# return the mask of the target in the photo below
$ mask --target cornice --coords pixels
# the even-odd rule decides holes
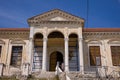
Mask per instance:
[[[33,21],[28,24],[31,26],[39,26],[44,25],[42,26],[46,25],[76,25],[83,26],[84,24],[78,21],[42,21],[36,22],[38,21]],[[48,27],[49,27],[50,26],[48,26]]]
[[[67,12],[63,11],[59,9],[53,9],[55,10],[51,10],[49,11],[36,16],[32,16],[34,17],[28,19],[28,24],[29,22],[29,21],[34,20],[49,20],[51,18],[58,16],[60,16],[67,19],[67,20],[78,21],[84,22],[84,19],[77,16],[71,14]]]
[[[59,28],[64,27],[72,27],[73,28],[82,26],[81,27],[85,24],[80,23],[82,22],[76,21],[41,21],[39,22],[32,22],[29,24],[30,26],[39,27],[50,27],[48,28],[53,27],[59,27],[57,28],[61,27]]]
[[[12,39],[16,38],[25,39],[29,39],[29,31],[0,31],[0,38],[7,39],[7,38]]]
[[[120,32],[120,28],[83,28],[83,32]]]
[[[120,32],[83,32],[83,38],[86,39],[114,39],[112,38],[116,39],[120,39]]]

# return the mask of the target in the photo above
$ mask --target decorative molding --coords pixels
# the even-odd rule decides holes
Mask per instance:
[[[2,40],[0,40],[0,44],[4,44],[6,43]]]
[[[120,39],[112,39],[108,41],[108,44],[120,44]]]
[[[15,40],[11,40],[11,44],[27,44],[22,40],[17,39]]]
[[[98,39],[96,40],[100,39],[98,40],[107,39],[120,39],[120,32],[83,32],[83,38],[87,40],[88,39],[96,39],[94,40]]]
[[[102,42],[98,40],[88,40],[88,42],[86,43],[91,44],[102,44]]]
[[[29,24],[30,26],[41,27],[48,27],[49,28],[54,26],[55,27],[67,27],[65,26],[69,27],[73,27],[71,28],[76,27],[80,27],[81,23],[77,21],[42,21],[38,22],[30,22]]]
[[[16,38],[27,40],[29,39],[29,31],[0,31],[0,38],[5,39],[18,39]]]
[[[81,17],[74,16],[71,14],[61,10],[57,9],[53,10],[52,10],[48,12],[44,13],[40,15],[38,15],[28,19],[28,23],[34,22],[45,21],[49,21],[53,18],[60,17],[68,21],[77,21],[84,22],[84,19],[80,18]]]

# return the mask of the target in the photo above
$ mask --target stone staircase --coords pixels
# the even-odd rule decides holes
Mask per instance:
[[[32,73],[32,77],[33,76],[35,77],[31,79],[32,80],[32,79],[37,80],[35,79],[40,80],[120,80],[120,79],[116,78],[117,79],[111,78],[113,77],[109,78],[101,77],[96,75],[96,72],[92,72],[86,71],[88,72],[84,72],[84,74],[83,74],[79,72],[67,72],[69,73],[64,72],[60,72],[58,76],[55,75],[55,72],[38,72]],[[26,76],[18,76],[18,78],[16,79],[23,80],[30,80],[26,78]],[[66,76],[67,74],[67,78]]]
[[[37,78],[47,78],[48,79],[56,77],[55,72],[36,72],[31,75]]]
[[[96,73],[92,72],[88,72],[87,74],[87,72],[83,74],[79,72],[70,72],[66,74],[69,76],[68,77],[72,80],[96,80]]]

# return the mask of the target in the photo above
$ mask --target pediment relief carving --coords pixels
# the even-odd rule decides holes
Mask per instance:
[[[39,23],[41,21],[78,21],[83,23],[84,21],[85,20],[81,18],[68,13],[58,9],[54,9],[56,10],[52,10],[47,12],[33,17],[28,19],[28,23],[30,24],[31,23],[36,23],[34,22]]]
[[[57,16],[58,17],[51,18],[50,21],[67,21],[67,19]]]

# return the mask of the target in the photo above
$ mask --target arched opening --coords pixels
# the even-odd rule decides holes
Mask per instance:
[[[64,38],[64,36],[61,32],[57,31],[55,31],[51,33],[48,35],[48,38]]]
[[[61,61],[62,61],[63,64],[63,56],[60,55],[60,52],[57,52],[58,50],[61,50],[62,51],[63,50],[64,51],[64,35],[61,32],[58,31],[55,31],[51,33],[48,35],[48,45],[47,46],[48,47],[48,52],[51,52],[51,49],[52,51],[56,51],[56,52],[54,52],[50,55],[50,61],[49,64],[51,64],[49,65],[49,69],[50,71],[55,71],[55,67],[56,67],[56,62],[59,61],[61,65]],[[58,58],[58,57],[61,57],[61,58]],[[59,60],[60,59],[60,60]],[[61,60],[62,59],[62,60]]]
[[[55,31],[51,33],[48,35],[48,48],[55,48],[53,47],[59,48],[64,47],[64,36],[61,32]]]
[[[32,70],[35,71],[40,71],[41,68],[42,70],[42,60],[43,46],[43,35],[40,33],[38,33],[34,35],[34,48],[33,52],[34,50],[33,59],[33,63]]]
[[[57,63],[59,63],[59,67],[63,70],[63,56],[61,52],[55,51],[56,52],[52,52],[50,56],[50,62],[49,67],[49,71],[55,71],[55,70]]]
[[[79,66],[78,68],[79,65],[78,62],[79,64],[78,59],[78,36],[75,34],[70,34],[69,37],[69,70],[72,71],[78,71],[79,70]]]

